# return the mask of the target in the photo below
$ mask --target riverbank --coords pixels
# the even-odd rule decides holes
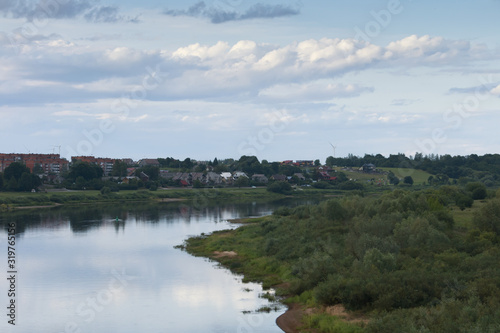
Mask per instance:
[[[264,288],[275,288],[278,296],[284,297],[284,303],[290,305],[291,312],[279,320],[287,320],[290,331],[299,330],[307,332],[364,332],[369,333],[415,331],[421,328],[429,332],[495,331],[500,323],[500,308],[491,304],[500,304],[500,286],[498,282],[500,253],[500,197],[482,201],[476,200],[471,208],[460,209],[460,190],[457,186],[425,191],[404,191],[398,190],[375,197],[352,196],[324,201],[317,205],[278,208],[269,217],[236,221],[243,226],[233,230],[221,231],[188,239],[183,247],[192,255],[212,258],[232,271],[244,276],[243,281],[261,282]],[[213,257],[215,252],[224,253],[234,252],[238,255]],[[297,316],[302,316],[299,326],[290,324],[297,321]],[[302,308],[302,314],[297,309],[297,303]]]
[[[301,189],[294,192],[293,195],[286,195],[270,192],[263,188],[252,188],[165,188],[154,191],[144,190],[135,190],[114,192],[103,194],[99,191],[89,190],[73,191],[75,190],[61,190],[42,193],[20,192],[0,192],[0,212],[10,211],[16,209],[37,209],[57,207],[59,205],[72,205],[100,203],[122,203],[143,201],[160,202],[169,202],[185,200],[193,200],[197,205],[202,206],[208,203],[230,201],[234,203],[252,200],[258,202],[277,200],[287,198],[323,198],[334,193],[329,190],[306,189],[306,190]]]
[[[234,219],[229,222],[241,224],[240,229],[219,231],[212,234],[189,238],[182,247],[190,254],[212,259],[234,272],[243,275],[243,282],[260,282],[265,289],[272,288],[276,290],[276,294],[288,308],[286,312],[277,318],[276,323],[286,333],[313,332],[323,332],[316,330],[321,322],[327,321],[332,324],[332,317],[336,327],[344,327],[345,332],[357,333],[362,331],[361,325],[366,324],[366,319],[360,314],[349,314],[342,306],[342,311],[332,312],[331,308],[321,306],[310,301],[307,295],[299,295],[295,293],[294,288],[296,281],[293,276],[292,267],[289,263],[284,263],[263,254],[260,250],[268,246],[263,238],[258,235],[258,230],[266,226],[273,217],[265,216],[266,217]]]
[[[95,203],[117,202],[121,203],[143,201],[170,202],[186,200],[195,200],[197,204],[202,205],[214,201],[231,200],[231,202],[253,200],[272,200],[280,198],[284,196],[269,192],[264,189],[239,188],[215,189],[210,188],[196,189],[189,188],[185,189],[171,188],[154,191],[142,190],[137,190],[114,192],[103,194],[98,191],[89,190],[75,191],[58,191],[43,193],[19,192],[0,192],[0,211],[7,211],[17,209],[28,209],[49,208],[56,207],[60,205],[73,205]]]

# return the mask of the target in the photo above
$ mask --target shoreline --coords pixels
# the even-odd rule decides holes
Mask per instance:
[[[10,212],[18,210],[39,209],[43,209],[59,207],[64,206],[78,206],[89,205],[97,202],[86,201],[81,202],[57,203],[50,205],[40,205],[18,206],[10,206],[5,212]],[[176,202],[184,201],[189,200],[186,198],[161,198],[154,200],[125,200],[125,202],[147,202],[149,201],[161,203]],[[112,203],[119,201],[123,203],[123,200],[112,200],[110,201],[98,202],[99,204]]]
[[[276,319],[276,325],[282,330],[286,333],[300,333],[299,327],[303,326],[302,319],[303,315],[305,314],[301,307],[298,303],[293,303],[288,306],[287,311],[281,315]]]

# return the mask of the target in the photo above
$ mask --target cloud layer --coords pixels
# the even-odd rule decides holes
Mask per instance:
[[[69,19],[82,17],[89,22],[104,22],[108,23],[123,22],[138,22],[138,16],[132,18],[127,16],[121,15],[117,6],[106,6],[96,5],[96,1],[88,0],[65,0],[43,1],[45,0],[34,1],[0,0],[0,11],[5,17],[20,18],[24,18],[30,21],[37,19]]]
[[[181,16],[202,17],[210,19],[212,23],[217,24],[232,21],[238,21],[261,18],[265,18],[267,19],[281,17],[292,16],[300,14],[300,9],[296,6],[277,4],[279,5],[272,5],[260,3],[254,4],[243,12],[239,12],[228,5],[226,8],[213,6],[208,6],[204,1],[200,1],[185,10],[171,10],[167,9],[163,13],[169,16]]]
[[[213,45],[193,44],[173,51],[159,50],[138,50],[126,47],[107,48],[91,50],[87,47],[65,41],[57,35],[51,35],[32,42],[23,46],[20,58],[7,57],[0,71],[4,80],[0,80],[0,95],[3,103],[23,102],[25,93],[40,97],[30,101],[44,103],[58,93],[63,101],[88,100],[117,97],[135,89],[141,89],[146,79],[155,73],[156,79],[149,78],[146,84],[155,86],[144,98],[154,100],[211,99],[216,100],[288,101],[318,101],[357,96],[372,92],[374,88],[356,84],[334,82],[346,74],[385,68],[399,68],[405,70],[418,67],[432,67],[444,64],[457,67],[466,66],[472,62],[492,58],[492,53],[480,45],[428,36],[409,36],[382,46],[349,39],[312,39],[281,46],[257,43],[253,41],[243,40],[233,44],[219,42]],[[8,47],[8,40],[3,40],[4,45]]]

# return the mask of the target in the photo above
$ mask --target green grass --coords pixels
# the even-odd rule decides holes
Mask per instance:
[[[406,176],[411,176],[414,181],[414,185],[420,185],[427,182],[428,179],[431,174],[421,170],[404,168],[380,168],[379,170],[385,171],[387,172],[392,171],[398,178],[402,179]],[[381,180],[387,180],[387,175],[383,174],[374,174],[366,173],[355,171],[346,171],[339,167],[333,168],[338,172],[343,172],[350,179],[355,179],[358,181],[369,181],[373,179],[376,181]],[[355,170],[355,168],[352,169]]]
[[[0,204],[9,205],[10,207],[27,206],[43,206],[61,204],[74,204],[95,202],[132,201],[140,201],[168,199],[181,199],[196,200],[198,204],[204,204],[213,201],[229,201],[234,202],[250,200],[267,200],[278,199],[284,196],[269,192],[262,188],[256,189],[249,188],[199,189],[177,189],[172,189],[152,191],[142,189],[140,190],[124,190],[103,195],[98,191],[93,190],[71,191],[52,192],[44,193],[18,192],[0,192]]]
[[[402,179],[407,176],[411,176],[412,177],[414,181],[414,185],[420,185],[423,183],[427,183],[428,179],[432,174],[429,173],[422,170],[413,169],[401,168],[381,168],[381,170],[386,171],[392,171],[398,178]]]
[[[467,208],[463,210],[461,210],[456,206],[451,209],[451,213],[453,217],[456,227],[462,230],[468,230],[472,228],[472,223],[475,213],[487,202],[484,200],[475,200],[473,205],[471,208]]]
[[[345,321],[337,317],[321,313],[323,314],[316,314],[306,315],[303,320],[304,324],[304,328],[310,329],[311,328],[316,329],[322,333],[360,333],[365,332],[363,328],[357,324],[345,322]]]
[[[344,170],[343,171],[341,167],[335,167],[337,168],[333,168],[338,172],[342,172],[346,175],[348,179],[350,179],[358,181],[369,181],[373,179],[376,180],[386,179],[386,175],[382,174],[376,174],[364,173],[360,171],[349,171]],[[353,168],[353,170],[357,169]]]

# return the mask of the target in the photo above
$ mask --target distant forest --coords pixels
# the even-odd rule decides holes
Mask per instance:
[[[422,153],[416,153],[414,157],[408,157],[404,154],[391,155],[385,158],[382,154],[372,155],[367,154],[363,158],[350,154],[346,157],[340,158],[335,158],[331,156],[326,159],[326,164],[330,166],[336,165],[339,166],[358,167],[364,164],[372,163],[378,168],[388,167],[397,168],[410,168],[419,169],[435,175],[446,176],[445,178],[462,179],[466,182],[472,180],[481,181],[487,186],[495,186],[497,181],[500,180],[500,154],[488,154],[481,156],[474,154],[465,156],[437,155],[432,154],[424,156]]]

